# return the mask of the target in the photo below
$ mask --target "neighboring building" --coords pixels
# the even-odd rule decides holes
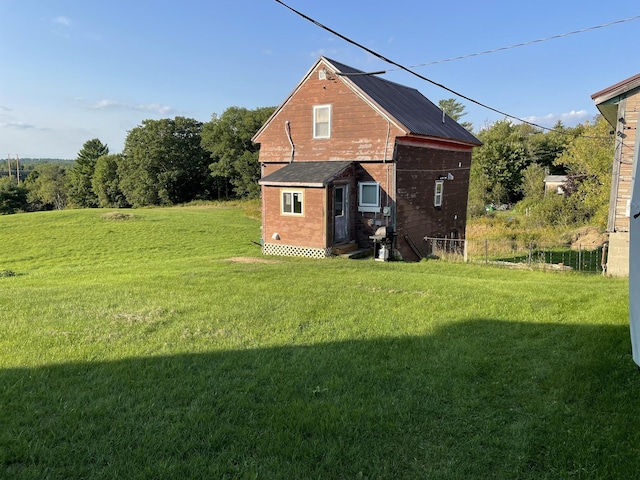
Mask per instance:
[[[564,189],[564,185],[567,181],[568,177],[567,175],[548,175],[544,178],[545,194],[546,197],[549,193],[564,195],[565,191]]]
[[[339,245],[354,244],[362,248],[370,247],[376,230],[384,226],[395,233],[394,248],[396,258],[415,261],[426,253],[423,237],[464,238],[472,148],[482,143],[416,90],[363,72],[322,56],[253,138],[260,146],[261,179],[263,207],[262,224],[263,252],[267,254],[305,256],[317,258],[331,256]]]
[[[627,276],[629,272],[629,232],[632,177],[634,150],[640,105],[640,73],[609,87],[592,95],[595,104],[604,117],[615,129],[616,137],[612,173],[612,182],[607,230],[609,234],[609,250],[607,268],[608,274],[618,276]]]

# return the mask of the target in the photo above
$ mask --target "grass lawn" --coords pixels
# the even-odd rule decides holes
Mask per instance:
[[[260,222],[233,206],[122,210],[122,216],[99,209],[0,216],[0,478],[23,479],[181,479],[434,478],[441,479],[636,478],[640,469],[640,377],[630,356],[627,281],[592,275],[525,271],[432,261],[411,264],[336,259],[314,260],[260,256]]]

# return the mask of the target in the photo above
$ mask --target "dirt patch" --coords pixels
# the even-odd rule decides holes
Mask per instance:
[[[280,260],[263,258],[249,257],[234,257],[227,259],[230,262],[236,263],[251,264],[278,264],[283,262]]]
[[[588,250],[593,250],[603,245],[608,239],[607,234],[600,232],[596,227],[588,226],[572,232],[570,239],[571,249],[577,250],[581,248]]]
[[[106,220],[116,221],[120,221],[131,220],[135,218],[133,214],[115,211],[113,212],[109,212],[102,215],[102,218]]]

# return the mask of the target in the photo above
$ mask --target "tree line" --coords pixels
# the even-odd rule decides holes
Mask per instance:
[[[0,179],[0,213],[71,208],[122,207],[139,207],[157,205],[173,205],[198,200],[210,200],[258,197],[260,191],[257,182],[259,178],[258,145],[250,141],[252,137],[274,111],[276,107],[264,107],[251,110],[239,107],[230,107],[219,116],[215,113],[210,121],[204,123],[193,119],[179,116],[172,119],[146,120],[128,132],[122,153],[110,154],[108,146],[96,138],[86,141],[70,168],[59,162],[48,162],[35,165],[21,185],[7,177]]]
[[[122,154],[110,154],[108,147],[97,138],[86,141],[72,166],[68,167],[62,162],[50,162],[36,165],[21,186],[6,177],[0,180],[0,213],[67,208],[130,207],[179,204],[192,201],[260,197],[259,179],[258,146],[250,140],[276,108],[265,107],[252,110],[231,106],[219,116],[215,113],[209,122],[203,123],[190,118],[147,120],[128,132]],[[607,217],[613,148],[613,138],[608,123],[600,116],[570,129],[559,122],[551,130],[545,130],[505,119],[486,126],[474,133],[484,144],[474,150],[470,180],[468,214],[474,216],[485,215],[487,205],[513,205],[528,212],[537,223],[551,225],[589,223],[605,226]],[[473,124],[461,120],[466,114],[464,105],[452,98],[438,101],[440,108],[472,132]],[[547,174],[562,174],[568,176],[563,195],[545,195],[544,179]]]
[[[540,226],[567,226],[587,223],[604,227],[607,220],[611,182],[614,138],[609,123],[599,114],[594,119],[572,128],[565,127],[560,120],[550,129],[546,130],[522,123],[516,123],[506,119],[487,125],[474,134],[484,143],[481,147],[474,149],[470,179],[468,212],[471,217],[487,215],[487,205],[508,205],[527,212],[532,222]],[[453,98],[439,101],[439,107],[458,122],[466,113],[462,104]],[[545,194],[544,178],[548,175],[565,175],[568,180],[562,185],[563,194]],[[467,122],[460,123],[471,131],[473,127]]]

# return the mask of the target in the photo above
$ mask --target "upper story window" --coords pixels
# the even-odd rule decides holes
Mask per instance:
[[[434,204],[435,207],[442,207],[444,181],[442,180],[437,180],[435,183]]]
[[[376,182],[360,182],[358,185],[359,190],[358,203],[358,211],[363,212],[380,212],[380,199],[379,184]]]
[[[285,215],[303,215],[303,192],[295,190],[283,190],[281,193],[281,213]]]
[[[313,138],[330,138],[331,128],[331,105],[324,105],[320,106],[313,106]]]

